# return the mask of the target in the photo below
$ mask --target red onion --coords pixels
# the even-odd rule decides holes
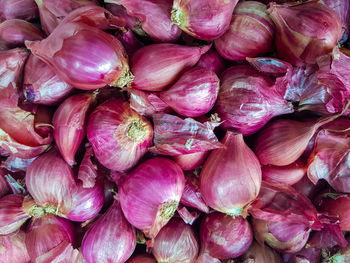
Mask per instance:
[[[225,148],[215,150],[210,154],[203,167],[200,176],[200,190],[205,203],[214,209],[221,212],[234,216],[245,214],[245,210],[247,205],[256,198],[259,192],[261,181],[261,170],[259,162],[254,154],[244,142],[242,134],[236,134],[228,130],[222,142]]]
[[[67,241],[72,244],[74,236],[74,228],[73,224],[69,221],[65,219],[51,215],[45,215],[45,216],[32,220],[29,225],[26,233],[25,242],[27,250],[31,260],[35,261],[38,257],[44,254],[54,248],[62,242]]]
[[[0,199],[0,235],[7,235],[14,232],[19,229],[26,220],[30,218],[30,211],[24,204],[26,200],[23,195],[17,195],[11,194],[5,196]]]
[[[25,234],[22,230],[11,235],[0,236],[1,255],[0,262],[1,263],[3,263],[14,262],[14,258],[16,260],[15,262],[21,263],[25,263],[30,262],[30,259],[24,242],[25,240]]]
[[[128,56],[132,56],[137,50],[143,46],[143,44],[136,38],[131,30],[127,30],[127,31],[116,35],[125,48],[126,52],[127,52]]]
[[[276,26],[276,45],[279,56],[296,66],[301,66],[305,63],[314,64],[319,56],[329,53],[335,46],[342,35],[341,21],[338,16],[333,10],[321,3],[314,1],[289,6],[287,5],[279,5],[275,3],[271,3],[267,11]]]
[[[181,73],[195,65],[198,61],[201,55],[206,53],[211,46],[198,47],[194,47],[171,44],[152,44],[139,49],[133,56],[131,60],[131,69],[136,79],[130,84],[134,88],[151,91],[160,91],[165,89],[175,82]]]
[[[0,168],[0,198],[4,196],[10,192],[10,188],[5,177],[8,173],[6,169]]]
[[[220,259],[226,259],[235,258],[245,253],[251,244],[253,239],[253,235],[252,230],[247,220],[240,216],[234,217],[217,212],[215,212],[205,216],[200,227],[201,253],[202,254],[208,253],[212,257]]]
[[[16,107],[18,100],[18,88],[21,84],[22,74],[24,64],[29,54],[28,51],[22,48],[15,48],[15,49],[0,51],[0,89],[1,93],[0,102],[0,106],[4,105],[8,107]]]
[[[120,41],[115,37],[100,30],[96,27],[89,26],[85,24],[76,22],[70,22],[71,18],[68,16],[47,38],[41,41],[33,42],[26,41],[26,45],[32,52],[36,56],[37,56],[52,67],[53,71],[63,80],[73,87],[86,90],[101,88],[106,85],[110,85],[122,87],[130,81],[131,74],[130,73],[127,59],[127,55]],[[103,12],[97,8],[96,12]],[[102,8],[106,12],[108,11]]]
[[[154,240],[154,243],[152,248],[152,252],[158,262],[179,263],[194,263],[198,255],[199,249],[198,239],[192,227],[184,223],[181,219],[177,218],[173,218],[162,228]]]
[[[206,114],[214,106],[219,90],[219,79],[213,71],[199,67],[195,67],[184,73],[171,88],[160,93],[160,98],[176,112],[186,117],[197,117]]]
[[[154,132],[155,135],[154,140],[154,146],[148,149],[152,152],[159,154],[173,156],[184,154],[188,154],[206,151],[222,147],[222,144],[218,140],[215,134],[214,134],[212,126],[207,122],[203,124],[190,118],[182,119],[176,116],[165,114],[153,114]]]
[[[166,104],[159,98],[158,94],[154,93],[147,92],[135,89],[131,89],[130,92],[130,107],[141,115],[147,116],[151,117],[153,114],[158,113],[166,113],[171,111],[170,107]]]
[[[39,8],[40,20],[43,29],[48,36],[67,15],[72,11],[80,7],[85,6],[96,5],[95,0],[60,0],[59,4],[54,0],[35,0]]]
[[[253,242],[249,248],[242,257],[243,263],[282,263],[282,259],[281,258],[275,251],[271,249],[267,246],[263,246],[258,243],[254,240]]]
[[[145,254],[140,254],[142,255],[137,255],[132,257],[131,259],[126,262],[130,263],[157,263],[157,262],[151,255]]]
[[[2,0],[0,4],[0,20],[2,21],[12,19],[19,19],[30,20],[38,17],[38,9],[36,4],[34,0]]]
[[[320,249],[310,248],[303,248],[302,250],[295,254],[285,254],[283,255],[283,259],[285,263],[317,263],[321,262],[321,255],[322,251]]]
[[[27,101],[34,103],[48,105],[55,105],[67,96],[73,89],[73,88],[63,81],[53,72],[49,66],[34,55],[30,55],[27,62],[25,66],[24,74],[23,87],[24,95]]]
[[[319,181],[316,185],[311,182],[307,176],[304,176],[299,182],[293,185],[293,188],[298,192],[304,195],[310,199],[311,200],[322,190],[327,183],[324,181]]]
[[[82,253],[87,263],[108,262],[114,263],[125,262],[130,257],[134,250],[136,245],[136,240],[134,231],[129,223],[125,218],[120,207],[119,201],[116,200],[112,205],[92,226],[86,233],[83,239],[81,249],[82,249]]]
[[[339,222],[335,221],[333,224],[332,222],[329,224],[324,224],[324,225],[323,229],[314,233],[307,243],[309,245],[306,247],[311,247],[321,249],[328,249],[336,246],[345,247],[346,247],[348,243],[346,239],[344,238],[344,234],[341,229],[339,225]]]
[[[177,26],[173,24],[170,18],[170,14],[172,6],[172,1],[166,0],[141,0],[143,1],[135,0],[105,0],[106,3],[114,3],[123,5],[127,9],[128,14],[134,16],[138,18],[142,24],[142,29],[150,36],[153,41],[158,42],[175,42],[179,38],[181,34],[181,30]]]
[[[255,57],[260,54],[264,54],[272,49],[274,34],[274,25],[266,12],[266,5],[255,1],[239,2],[234,10],[228,30],[219,38],[215,40],[215,45],[216,49],[221,56],[227,59],[234,60],[243,60],[247,57]]]
[[[219,75],[224,71],[225,67],[224,61],[214,49],[210,49],[208,52],[203,55],[202,55],[197,64],[197,67],[200,67],[208,69],[214,72],[218,75]]]
[[[193,207],[203,212],[208,213],[209,213],[209,209],[205,202],[204,202],[199,189],[199,181],[197,177],[195,176],[193,172],[187,172],[186,174],[185,172],[185,177],[186,181],[185,186],[183,193],[181,197],[180,203],[186,206]]]
[[[85,136],[85,130],[87,115],[92,107],[95,98],[95,94],[79,94],[68,97],[64,102],[62,102],[55,112],[52,122],[54,129],[53,135],[57,146],[62,156],[68,164],[72,165],[76,164],[75,159],[75,154]]]
[[[118,182],[118,191],[123,212],[128,221],[135,227],[143,231],[147,237],[154,238],[160,230],[171,218],[174,214],[177,208],[184,189],[185,182],[182,170],[178,165],[169,159],[161,158],[153,158],[142,163],[120,182]]]
[[[212,40],[217,38],[224,34],[224,32],[228,29],[232,13],[238,1],[239,0],[231,0],[227,1],[221,0],[175,0],[173,4],[173,8],[171,12],[171,19],[173,23],[177,25],[188,34],[196,38],[204,40]]]
[[[188,171],[193,170],[197,168],[201,165],[203,164],[209,153],[209,151],[203,151],[205,152],[200,152],[189,154],[185,154],[181,155],[173,156],[173,160],[183,169],[181,170]]]
[[[296,183],[302,179],[306,172],[306,168],[304,162],[300,159],[295,162],[289,165],[285,166],[272,166],[268,165],[262,167],[262,177],[264,181],[273,182],[279,183],[287,185],[292,185]]]
[[[39,40],[43,39],[43,35],[41,31],[37,27],[30,23],[23,20],[14,19],[4,21],[0,25],[0,49],[9,49],[17,47],[24,47],[25,40],[31,40],[29,41]]]
[[[153,134],[152,127],[149,121],[139,115],[131,109],[128,103],[120,99],[116,99],[112,98],[99,106],[93,111],[89,117],[87,128],[87,136],[93,148],[95,155],[99,162],[109,169],[113,170],[122,171],[132,168],[147,151],[147,147],[151,145]]]
[[[304,224],[293,223],[279,222],[270,222],[262,220],[253,219],[253,226],[256,239],[261,242],[265,242],[271,247],[279,251],[289,253],[295,253],[299,251],[304,247],[308,240],[311,229],[307,228]]]
[[[260,129],[271,119],[276,116],[293,112],[292,105],[283,98],[275,85],[274,87],[272,80],[249,66],[243,65],[238,66],[234,66],[226,70],[222,75],[222,80],[217,102],[214,109],[219,115],[220,119],[225,122],[221,126],[225,129],[233,128],[246,135],[252,134]]]

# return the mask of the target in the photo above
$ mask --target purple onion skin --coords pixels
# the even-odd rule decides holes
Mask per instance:
[[[253,233],[250,225],[247,220],[240,216],[234,218],[234,217],[217,212],[215,212],[206,216],[203,220],[200,227],[200,236],[202,248],[201,249],[201,253],[209,253],[211,257],[219,259],[229,259],[238,257],[245,253],[252,243],[253,237]]]
[[[211,110],[215,103],[219,90],[219,79],[213,71],[199,67],[195,67],[184,73],[174,85],[169,89],[160,93],[160,98],[176,112],[186,117],[197,117],[205,114]]]
[[[0,1],[0,21],[2,21],[12,19],[18,19],[29,20],[33,19],[38,18],[39,15],[38,8],[34,0],[4,0]]]

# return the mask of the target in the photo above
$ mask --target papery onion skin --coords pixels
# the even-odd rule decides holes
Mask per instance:
[[[75,158],[75,154],[85,136],[85,131],[87,119],[88,114],[91,109],[95,99],[95,94],[78,94],[71,96],[61,103],[55,112],[52,122],[54,129],[53,135],[57,146],[62,156],[69,165],[73,165],[76,163]]]
[[[160,99],[170,106],[174,111],[186,117],[197,117],[206,114],[214,105],[218,95],[219,89],[219,79],[213,71],[199,67],[195,67],[187,71],[178,79],[176,83],[167,90],[160,93]]]
[[[65,82],[60,79],[52,70],[47,64],[42,61],[37,57],[31,54],[28,59],[24,71],[23,90],[26,101],[38,104],[49,105],[55,105],[64,99],[68,94],[72,92],[73,88]]]
[[[12,194],[4,196],[0,200],[0,235],[5,235],[10,234],[14,232],[19,229],[26,220],[30,218],[28,211],[23,206],[25,199],[23,195],[17,195]]]
[[[10,192],[10,188],[9,187],[6,178],[5,180],[5,176],[9,173],[8,172],[6,169],[0,168],[0,198],[4,196]]]
[[[214,72],[218,75],[219,75],[224,71],[225,67],[224,61],[214,49],[210,49],[207,53],[203,54],[199,60],[196,66],[199,67],[206,68]]]
[[[287,5],[279,5],[275,3],[271,3],[267,11],[270,17],[276,25],[276,34],[275,43],[280,57],[296,66],[301,66],[306,63],[310,64],[314,64],[319,56],[329,53],[336,45],[342,34],[342,24],[337,14],[331,9],[325,5],[314,1],[289,6]]]
[[[134,35],[134,33],[130,30],[125,31],[127,32],[123,32],[120,34],[115,35],[117,36],[117,37],[123,45],[128,55],[129,56],[131,57],[135,52],[143,46],[143,42],[142,44]]]
[[[263,246],[258,243],[254,240],[252,244],[249,248],[240,259],[243,260],[243,263],[268,263],[266,262],[273,263],[282,263],[282,260],[280,256],[273,250],[267,246]]]
[[[151,255],[145,254],[140,254],[142,255],[137,255],[132,257],[131,259],[126,262],[128,263],[157,263],[157,262]]]
[[[53,149],[48,152],[41,155],[28,167],[25,179],[28,191],[37,203],[53,213],[65,214],[69,212],[72,206],[72,191],[74,190],[75,186],[74,174],[72,169],[63,159],[57,149]]]
[[[181,34],[181,30],[174,24],[172,22],[170,18],[170,14],[172,6],[172,1],[166,0],[141,0],[143,1],[135,0],[105,0],[106,3],[114,3],[123,5],[127,10],[128,14],[136,17],[140,20],[142,28],[150,37],[153,41],[158,42],[168,42],[166,43],[175,42],[179,38]]]
[[[240,216],[234,217],[217,212],[215,212],[205,216],[200,227],[201,253],[208,252],[210,256],[219,259],[226,259],[235,258],[243,254],[248,249],[252,242],[253,238],[252,230],[247,220]]]
[[[125,49],[117,38],[100,30],[101,29],[76,22],[69,22],[69,17],[67,17],[67,21],[62,23],[51,33],[49,37],[41,41],[35,42],[26,41],[26,46],[31,50],[34,55],[38,57],[51,66],[53,70],[59,77],[70,85],[76,88],[86,90],[90,90],[104,87],[106,85],[118,86],[122,87],[130,81],[130,75],[128,63],[128,58]],[[89,46],[88,50],[83,47]]]
[[[132,254],[136,246],[136,239],[134,231],[129,223],[125,218],[120,207],[119,201],[116,200],[111,206],[92,226],[86,233],[83,239],[81,248],[83,256],[87,263],[96,263],[103,262],[120,263],[125,262]]]
[[[204,152],[200,152],[189,154],[185,154],[181,155],[173,156],[173,160],[185,171],[190,171],[195,169],[199,167],[204,162],[207,157],[209,153],[209,151],[202,151]]]
[[[154,255],[158,262],[179,263],[192,263],[196,260],[199,250],[198,239],[192,227],[188,225],[178,218],[173,218],[162,228],[154,240],[152,250],[152,254]]]
[[[221,0],[175,0],[173,3],[173,7],[171,17],[172,22],[177,25],[188,34],[198,39],[205,40],[213,40],[221,36],[228,29],[232,13],[238,1],[239,0],[231,0],[227,1]]]
[[[202,196],[206,204],[218,211],[234,216],[240,215],[244,212],[245,206],[255,199],[258,195],[261,183],[261,170],[259,161],[255,155],[244,142],[242,134],[236,134],[228,130],[222,142],[226,148],[213,150],[205,162],[200,175],[200,179],[199,183]]]
[[[38,257],[44,254],[54,248],[62,242],[67,241],[72,244],[74,236],[74,228],[73,224],[69,221],[63,218],[58,217],[53,215],[46,215],[39,218],[34,218],[30,223],[27,229],[26,234],[25,242],[27,250],[31,260],[35,261]]]
[[[232,128],[239,131],[244,135],[249,135],[254,133],[260,129],[271,119],[276,116],[293,112],[292,104],[286,101],[274,85],[271,79],[255,70],[254,68],[246,65],[240,65],[231,67],[222,73],[221,84],[217,101],[214,110],[223,122],[222,127],[226,129]]]
[[[270,222],[262,220],[253,219],[253,226],[255,235],[257,239],[266,242],[270,246],[275,249],[281,252],[290,253],[295,253],[299,251],[304,247],[308,240],[311,230],[304,225],[303,224],[278,222]]]
[[[165,89],[175,82],[181,73],[195,65],[199,60],[201,55],[207,52],[210,46],[198,47],[193,47],[174,44],[153,44],[139,49],[133,56],[131,59],[131,70],[135,77],[130,86],[141,90],[154,91],[160,91]]]
[[[29,41],[39,40],[43,39],[44,35],[37,27],[30,23],[26,21],[18,19],[13,19],[4,21],[0,25],[0,49],[9,49],[17,47],[24,47],[25,40],[31,40]]]
[[[154,238],[160,230],[171,218],[174,214],[177,208],[184,189],[185,181],[183,173],[180,167],[174,161],[164,158],[159,157],[145,161],[135,168],[121,183],[117,183],[121,205],[124,214],[128,221],[135,227],[143,231],[147,237]]]
[[[300,159],[296,160],[298,161],[292,163],[292,164],[285,166],[273,166],[269,165],[265,166],[262,166],[262,177],[264,181],[276,182],[279,183],[289,185],[293,185],[302,179],[303,177],[306,173],[306,168],[304,162]]]
[[[266,12],[266,5],[255,1],[247,1],[238,3],[234,10],[228,30],[219,38],[215,40],[215,47],[219,54],[224,58],[231,60],[244,60],[248,57],[255,57],[260,54],[263,54],[271,50],[273,45],[274,31],[274,25]]]
[[[25,246],[25,235],[24,231],[19,231],[15,233],[10,235],[8,235],[0,236],[0,246],[2,249],[0,255],[1,253],[0,263],[2,263],[15,262],[12,260],[16,259],[15,263],[26,263],[30,262],[30,258],[28,254],[27,250]]]
[[[34,0],[3,0],[0,4],[0,20],[2,21],[12,19],[17,19],[30,20],[38,17],[39,15],[37,5],[36,5]]]
[[[100,105],[93,111],[89,117],[87,128],[87,137],[93,148],[95,155],[99,162],[109,169],[119,171],[125,171],[133,167],[146,152],[148,147],[152,144],[153,134],[153,130],[150,122],[131,109],[128,103],[120,99],[113,98]]]

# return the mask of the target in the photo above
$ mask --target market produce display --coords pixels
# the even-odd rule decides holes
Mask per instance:
[[[350,0],[258,0],[254,1],[236,0],[0,0],[0,263],[314,263],[350,263],[350,36]]]

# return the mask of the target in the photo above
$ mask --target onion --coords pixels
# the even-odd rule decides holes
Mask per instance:
[[[219,79],[213,71],[199,67],[195,67],[184,73],[171,88],[160,93],[160,98],[176,112],[186,117],[197,117],[206,114],[214,106],[219,90]]]
[[[130,84],[134,88],[151,91],[160,91],[165,89],[175,82],[181,73],[195,65],[198,61],[201,55],[207,52],[210,46],[200,47],[194,47],[171,44],[152,44],[139,49],[133,56],[131,60],[131,69],[136,79]]]
[[[208,213],[209,213],[209,209],[205,202],[203,200],[199,187],[199,181],[197,177],[195,176],[193,172],[187,172],[186,171],[185,176],[186,181],[184,190],[180,200],[181,204],[185,205],[186,206],[193,207],[203,212]]]
[[[112,98],[99,106],[93,111],[89,117],[87,128],[87,137],[93,148],[95,155],[99,162],[109,169],[113,170],[122,171],[132,168],[147,151],[147,147],[151,145],[153,134],[152,127],[149,121],[139,115],[131,109],[128,103],[120,99],[114,99]]]
[[[62,156],[68,164],[73,165],[75,164],[75,154],[85,136],[85,130],[87,115],[92,107],[95,98],[95,94],[79,94],[68,97],[64,102],[62,102],[55,112],[52,123],[54,126],[54,133],[53,133],[56,144]]]
[[[303,248],[302,250],[295,254],[285,254],[283,255],[283,259],[285,263],[317,263],[321,262],[321,253],[322,253],[320,249],[310,248]]]
[[[219,115],[220,119],[225,122],[221,126],[225,129],[233,128],[246,135],[252,134],[260,129],[271,119],[276,116],[293,112],[292,105],[283,98],[275,85],[274,87],[272,80],[257,71],[251,67],[246,65],[241,65],[232,67],[223,72],[221,80],[222,80],[217,102],[214,109]]]
[[[98,175],[97,170],[97,166],[94,161],[95,161],[93,158],[94,154],[92,148],[93,147],[86,147],[84,156],[79,167],[78,178],[83,183],[83,187],[86,188],[90,188],[94,186],[95,184],[96,178]]]
[[[135,227],[143,231],[147,237],[154,238],[160,230],[171,218],[174,214],[177,208],[184,189],[185,182],[183,173],[180,167],[171,160],[159,157],[147,160],[135,168],[131,173],[118,183],[118,188],[121,206],[126,219]]]
[[[15,233],[10,235],[8,235],[0,236],[1,255],[0,262],[1,263],[5,263],[12,262],[15,258],[17,263],[26,263],[30,261],[30,259],[27,250],[25,246],[25,234],[23,231],[19,231]]]
[[[182,119],[176,116],[168,114],[153,114],[154,132],[155,135],[154,140],[154,146],[148,149],[152,152],[165,155],[174,156],[184,154],[188,154],[206,151],[213,149],[221,148],[222,144],[218,140],[213,131],[213,128],[209,122],[201,123],[190,118]]]
[[[130,75],[126,52],[118,39],[94,27],[78,22],[71,22],[73,15],[78,15],[74,12],[61,23],[56,28],[47,38],[41,41],[34,42],[26,41],[26,45],[32,52],[36,56],[37,56],[52,67],[53,71],[63,80],[73,87],[86,90],[101,88],[106,85],[110,85],[122,87],[130,81]],[[100,9],[91,9],[91,13],[96,12],[97,14],[109,12],[102,8]],[[87,50],[86,45],[89,47]]]
[[[208,253],[212,257],[220,259],[226,259],[235,258],[246,252],[252,242],[253,236],[252,230],[247,220],[244,219],[240,216],[234,217],[217,212],[215,212],[205,216],[200,227],[201,253],[202,254]]]
[[[279,222],[268,222],[268,221],[253,219],[253,226],[256,239],[261,242],[266,242],[270,246],[275,249],[282,252],[291,253],[295,253],[299,251],[304,247],[308,240],[311,229],[307,228],[304,224],[293,223]]]
[[[36,5],[34,0],[3,0],[0,4],[0,20],[2,21],[12,19],[20,19],[29,20],[37,18],[39,14],[38,15],[38,10],[37,5]]]
[[[31,260],[35,261],[38,257],[44,254],[54,248],[62,242],[67,241],[72,244],[74,236],[74,228],[73,224],[69,221],[65,219],[51,215],[46,215],[46,216],[34,219],[30,223],[27,230],[25,240],[26,247]]]
[[[53,72],[49,66],[34,55],[30,55],[26,64],[24,71],[23,90],[26,101],[39,104],[50,105],[55,105],[66,97],[74,89],[63,81]]]
[[[59,6],[55,0],[34,0],[37,4],[39,9],[40,19],[41,25],[46,34],[49,35],[68,14],[72,11],[80,7],[85,6],[96,5],[95,0],[60,0]]]
[[[29,41],[39,40],[43,39],[43,35],[41,31],[36,27],[32,24],[23,20],[14,19],[4,21],[0,25],[0,49],[9,49],[17,47],[24,47],[25,40],[31,40]]]
[[[126,262],[130,263],[157,263],[157,262],[151,255],[145,254],[140,254],[142,255],[137,255],[132,257],[131,259]]]
[[[342,34],[341,22],[338,16],[333,10],[321,3],[314,1],[289,6],[287,5],[279,5],[275,3],[271,3],[267,11],[276,26],[276,46],[280,57],[297,66],[301,66],[305,63],[314,64],[319,56],[329,53],[336,45]]]
[[[247,205],[256,198],[259,192],[261,181],[261,170],[259,162],[254,154],[244,142],[242,134],[236,134],[228,130],[222,142],[226,148],[214,150],[209,156],[204,165],[200,175],[200,190],[205,203],[214,209],[223,213],[234,216],[245,214],[245,210]]]
[[[239,0],[231,0],[227,1],[221,0],[175,0],[173,4],[173,8],[171,12],[171,19],[173,23],[177,25],[188,34],[196,38],[204,40],[212,40],[217,38],[224,34],[224,32],[228,29],[232,13],[238,1]]]
[[[135,16],[140,20],[142,28],[151,38],[154,42],[175,42],[179,38],[181,34],[181,30],[175,25],[174,25],[170,19],[170,15],[172,3],[172,1],[166,0],[105,0],[106,3],[114,3],[123,5],[126,9],[129,15]]]
[[[255,1],[247,1],[245,2],[238,3],[234,11],[228,30],[219,38],[215,40],[215,46],[219,54],[226,59],[235,60],[243,60],[247,57],[254,57],[260,54],[263,54],[271,50],[274,36],[274,25],[266,12],[266,5]]]
[[[254,240],[250,247],[244,254],[242,257],[243,263],[268,263],[266,262],[273,263],[282,263],[282,260],[280,256],[273,250],[266,246],[261,245],[255,241]]]
[[[218,75],[219,75],[224,71],[225,67],[224,61],[214,49],[210,49],[208,52],[201,56],[197,64],[197,67],[200,67],[208,69],[214,72]]]
[[[189,154],[185,154],[181,155],[173,156],[173,160],[183,169],[181,170],[188,171],[193,170],[197,168],[201,165],[203,164],[209,153],[209,151],[203,151],[205,152],[200,152]]]
[[[154,243],[152,248],[152,252],[158,262],[179,263],[177,262],[190,263],[194,263],[197,257],[199,250],[198,238],[197,238],[195,233],[191,227],[178,218],[173,218],[162,228],[154,240]]]
[[[297,161],[289,165],[285,166],[272,166],[268,165],[262,167],[262,177],[264,181],[273,182],[279,183],[287,185],[292,185],[296,183],[302,179],[306,172],[305,164],[302,160],[298,159]]]
[[[126,52],[127,52],[128,56],[132,56],[137,50],[143,46],[143,44],[136,38],[131,30],[127,30],[126,32],[122,33],[116,35],[125,48]]]
[[[26,220],[30,218],[30,209],[27,209],[27,206],[24,205],[27,200],[21,195],[17,195],[12,194],[4,196],[0,200],[0,235],[7,235],[12,233],[19,229],[25,222]],[[32,207],[29,204],[28,208]]]
[[[134,231],[123,215],[119,202],[116,200],[112,205],[89,229],[86,233],[83,239],[81,249],[82,249],[82,253],[87,263],[100,262],[109,262],[117,263],[125,262],[132,254],[136,246],[136,240]]]

